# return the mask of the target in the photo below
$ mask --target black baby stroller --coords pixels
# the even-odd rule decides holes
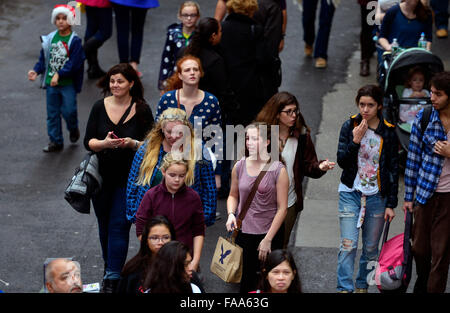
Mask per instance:
[[[418,48],[410,48],[402,51],[395,56],[391,61],[389,56],[386,61],[390,63],[386,72],[381,86],[384,90],[384,116],[389,123],[396,125],[396,131],[402,150],[405,155],[408,150],[411,126],[416,114],[423,108],[431,104],[430,98],[402,98],[405,82],[407,80],[409,69],[419,66],[425,74],[425,88],[429,90],[428,83],[433,75],[444,70],[443,63],[439,57],[424,49]]]

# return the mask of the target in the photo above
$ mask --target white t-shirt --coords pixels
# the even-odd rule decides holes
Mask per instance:
[[[411,97],[411,96],[413,92],[412,88],[405,88],[403,91],[402,96],[403,98],[407,98]],[[425,97],[430,97],[430,94],[428,90],[424,89],[422,89],[421,92],[425,94]]]
[[[298,140],[294,137],[289,137],[287,140],[283,150],[281,154],[286,164],[285,164],[289,179],[288,200],[288,207],[293,206],[297,200],[297,196],[295,190],[295,185],[293,169],[294,165],[297,148],[298,144]]]
[[[419,104],[400,104],[399,107],[399,117],[401,122],[408,123],[412,125],[417,114],[423,107],[423,105]],[[402,98],[409,98],[412,94],[413,92],[412,88],[405,88],[402,94]],[[430,94],[428,90],[424,89],[422,89],[422,93],[424,93],[426,97],[430,97]]]
[[[358,171],[352,187],[351,189],[342,183],[339,186],[339,192],[352,192],[356,189],[366,196],[373,195],[379,192],[378,183],[378,175],[377,175],[379,164],[380,154],[381,136],[375,133],[373,129],[368,128],[361,141],[359,150],[358,151]]]

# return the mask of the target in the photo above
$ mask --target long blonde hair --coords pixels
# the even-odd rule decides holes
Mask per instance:
[[[192,185],[194,181],[194,170],[196,159],[195,138],[193,128],[186,115],[186,112],[177,108],[169,108],[162,112],[158,122],[148,134],[144,140],[147,141],[147,145],[139,171],[137,182],[138,185],[150,185],[150,181],[158,161],[160,149],[165,137],[164,136],[163,129],[167,122],[179,121],[184,125],[188,127],[190,131],[190,148],[183,144],[183,150],[189,148],[189,156],[185,157],[188,167],[185,181],[188,186]],[[183,138],[179,140],[187,140]]]

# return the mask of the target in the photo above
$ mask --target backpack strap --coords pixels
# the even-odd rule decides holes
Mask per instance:
[[[426,106],[423,111],[422,117],[420,122],[421,128],[421,133],[422,137],[429,123],[431,114],[432,112],[432,106]]]

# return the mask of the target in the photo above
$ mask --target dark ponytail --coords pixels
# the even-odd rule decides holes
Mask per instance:
[[[187,55],[192,55],[198,57],[202,48],[211,46],[210,39],[213,33],[217,34],[219,30],[219,22],[215,18],[209,17],[204,18],[200,19],[195,30],[193,34],[190,42],[184,54]]]

